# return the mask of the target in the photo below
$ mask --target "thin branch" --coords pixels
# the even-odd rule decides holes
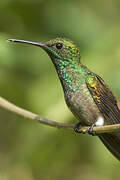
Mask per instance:
[[[0,98],[0,107],[1,107],[16,114],[28,119],[34,120],[40,123],[54,127],[61,128],[73,129],[74,125],[75,124],[70,124],[57,122],[55,121],[49,120],[46,118],[40,117],[40,116],[36,114],[26,110],[17,106],[1,97]]]
[[[51,120],[49,120],[46,118],[40,117],[40,116],[36,114],[19,107],[8,101],[1,97],[0,98],[0,107],[1,107],[7,110],[17,114],[17,115],[21,115],[19,116],[29,119],[34,120],[45,125],[48,125],[54,127],[67,129],[74,130],[74,128],[75,124],[62,123]],[[96,134],[112,132],[115,132],[120,131],[120,124],[115,124],[115,125],[99,126],[93,128],[93,132]],[[89,127],[83,127],[79,129],[81,133],[87,133]]]

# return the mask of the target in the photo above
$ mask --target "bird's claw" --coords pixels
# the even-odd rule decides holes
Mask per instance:
[[[88,134],[89,134],[93,136],[95,136],[96,135],[94,131],[93,133],[93,129],[95,125],[94,122],[88,129]]]
[[[79,123],[75,124],[74,129],[75,132],[77,133],[81,133],[80,129],[79,131],[81,125],[80,121]]]

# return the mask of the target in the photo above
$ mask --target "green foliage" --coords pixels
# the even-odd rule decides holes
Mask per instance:
[[[63,1],[33,0],[6,0],[0,2],[0,95],[4,97],[17,105],[39,114],[50,119],[66,122],[77,122],[73,116],[66,107],[61,86],[52,63],[46,53],[37,47],[27,46],[23,44],[8,43],[5,39],[12,38],[16,38],[37,41],[43,41],[58,37],[64,37],[69,38],[79,45],[82,57],[82,62],[88,66],[92,70],[104,78],[118,98],[120,98],[120,79],[119,81],[120,73],[120,23],[119,19],[120,13],[120,4],[119,0],[84,1],[80,0],[75,1],[69,0]],[[76,135],[68,131],[59,130],[38,124],[19,117],[0,108],[0,180],[28,180],[40,179],[44,180],[55,179],[72,179],[76,180],[80,179],[85,180],[89,179],[106,180],[119,179],[119,163],[108,151],[96,137],[91,137],[87,135]]]

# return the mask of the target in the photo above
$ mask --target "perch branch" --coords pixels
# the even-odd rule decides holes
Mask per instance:
[[[49,120],[46,118],[40,117],[40,116],[36,114],[19,107],[8,101],[1,97],[0,98],[0,107],[1,107],[16,114],[21,116],[22,117],[29,119],[34,120],[45,125],[48,125],[53,127],[62,128],[73,130],[74,130],[74,128],[75,124],[62,123],[51,120]],[[120,124],[115,124],[115,125],[99,126],[93,128],[93,132],[96,134],[112,132],[120,131]],[[86,125],[85,127],[81,127],[80,130],[81,133],[86,133],[88,132],[88,128]]]

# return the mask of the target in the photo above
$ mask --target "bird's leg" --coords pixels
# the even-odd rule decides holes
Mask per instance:
[[[91,125],[88,129],[88,134],[90,134],[94,136],[96,135],[93,131],[94,126],[103,126],[104,124],[104,118],[101,116],[100,115],[97,119],[97,121]]]
[[[95,127],[96,125],[94,122],[88,129],[88,134],[89,134],[93,136],[97,135],[93,132],[94,125]]]
[[[81,125],[80,121],[79,123],[75,124],[74,129],[75,132],[77,133],[81,133],[81,131],[79,130],[81,126]]]

